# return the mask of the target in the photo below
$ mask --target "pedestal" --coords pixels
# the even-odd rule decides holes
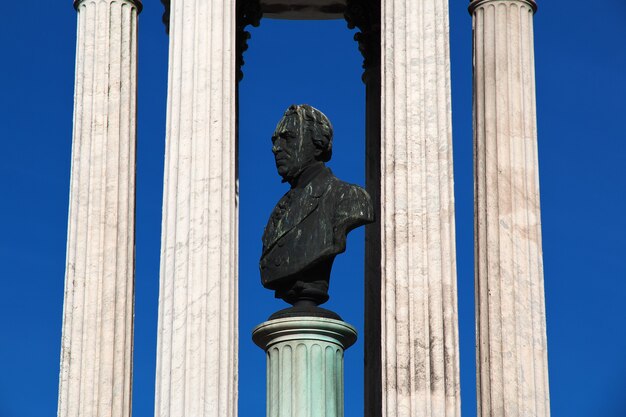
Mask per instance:
[[[344,413],[343,362],[344,351],[356,341],[357,335],[356,330],[348,324],[339,320],[315,317],[295,317],[270,320],[259,325],[253,331],[253,341],[267,353],[267,417],[342,417]]]

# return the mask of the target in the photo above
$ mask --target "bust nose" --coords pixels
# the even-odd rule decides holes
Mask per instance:
[[[272,147],[272,151],[275,156],[279,151],[280,149],[275,143]]]

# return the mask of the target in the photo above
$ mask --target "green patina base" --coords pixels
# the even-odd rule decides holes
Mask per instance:
[[[356,342],[357,334],[355,328],[340,320],[316,317],[292,317],[271,320],[261,324],[254,329],[252,335],[254,342],[267,353],[267,417],[344,417],[343,358],[344,350]]]

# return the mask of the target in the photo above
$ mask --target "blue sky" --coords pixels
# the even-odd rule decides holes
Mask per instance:
[[[536,74],[543,237],[552,416],[626,416],[626,128],[626,1],[541,0],[535,19]],[[56,415],[71,146],[76,15],[69,1],[4,2],[3,6],[0,114],[0,309],[0,417],[35,417]],[[330,165],[339,178],[363,185],[364,87],[360,80],[362,58],[344,22],[290,22],[265,20],[252,33],[241,85],[240,130],[241,227],[240,248],[240,413],[242,417],[264,414],[264,354],[250,341],[250,330],[283,305],[260,286],[257,267],[262,230],[275,202],[286,190],[274,170],[269,138],[284,109],[291,103],[310,103],[326,113],[335,126],[335,151]],[[168,40],[161,23],[161,3],[146,0],[139,27],[138,157],[136,243],[136,302],[133,415],[137,417],[153,416],[156,333],[166,95]],[[451,2],[451,52],[461,358],[462,415],[475,416],[471,83],[471,20],[463,0]],[[359,229],[349,236],[348,252],[336,260],[331,283],[331,301],[326,305],[363,331],[362,277],[363,233]],[[362,340],[346,353],[346,416],[362,416]]]

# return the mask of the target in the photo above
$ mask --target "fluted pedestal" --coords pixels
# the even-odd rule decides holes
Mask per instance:
[[[381,53],[382,76],[381,85],[381,163],[380,216],[381,238],[381,370],[382,410],[371,408],[366,411],[370,416],[460,416],[460,406],[457,302],[450,80],[448,0],[382,0]]]
[[[235,104],[235,2],[231,0],[196,1],[192,0],[172,0],[170,18],[169,68],[160,281],[155,406],[155,415],[161,417],[228,417],[237,415],[237,302],[238,298],[237,251],[238,228],[237,203]]]
[[[344,351],[356,341],[356,330],[345,322],[338,320],[314,317],[297,317],[270,320],[256,327],[253,331],[253,341],[267,353],[267,417],[344,417],[343,363]]]
[[[74,2],[78,16],[76,75],[74,107],[74,125],[67,251],[58,410],[58,417],[87,417],[96,416],[129,417],[131,413],[132,354],[133,338],[135,169],[137,34],[137,16],[141,6],[140,1],[120,0],[79,0]]]
[[[537,148],[533,38],[533,16],[536,6],[532,0],[478,0],[470,4],[474,28],[474,104],[475,222],[478,412],[482,417],[544,417],[550,415],[549,403],[546,332],[541,237]]]

